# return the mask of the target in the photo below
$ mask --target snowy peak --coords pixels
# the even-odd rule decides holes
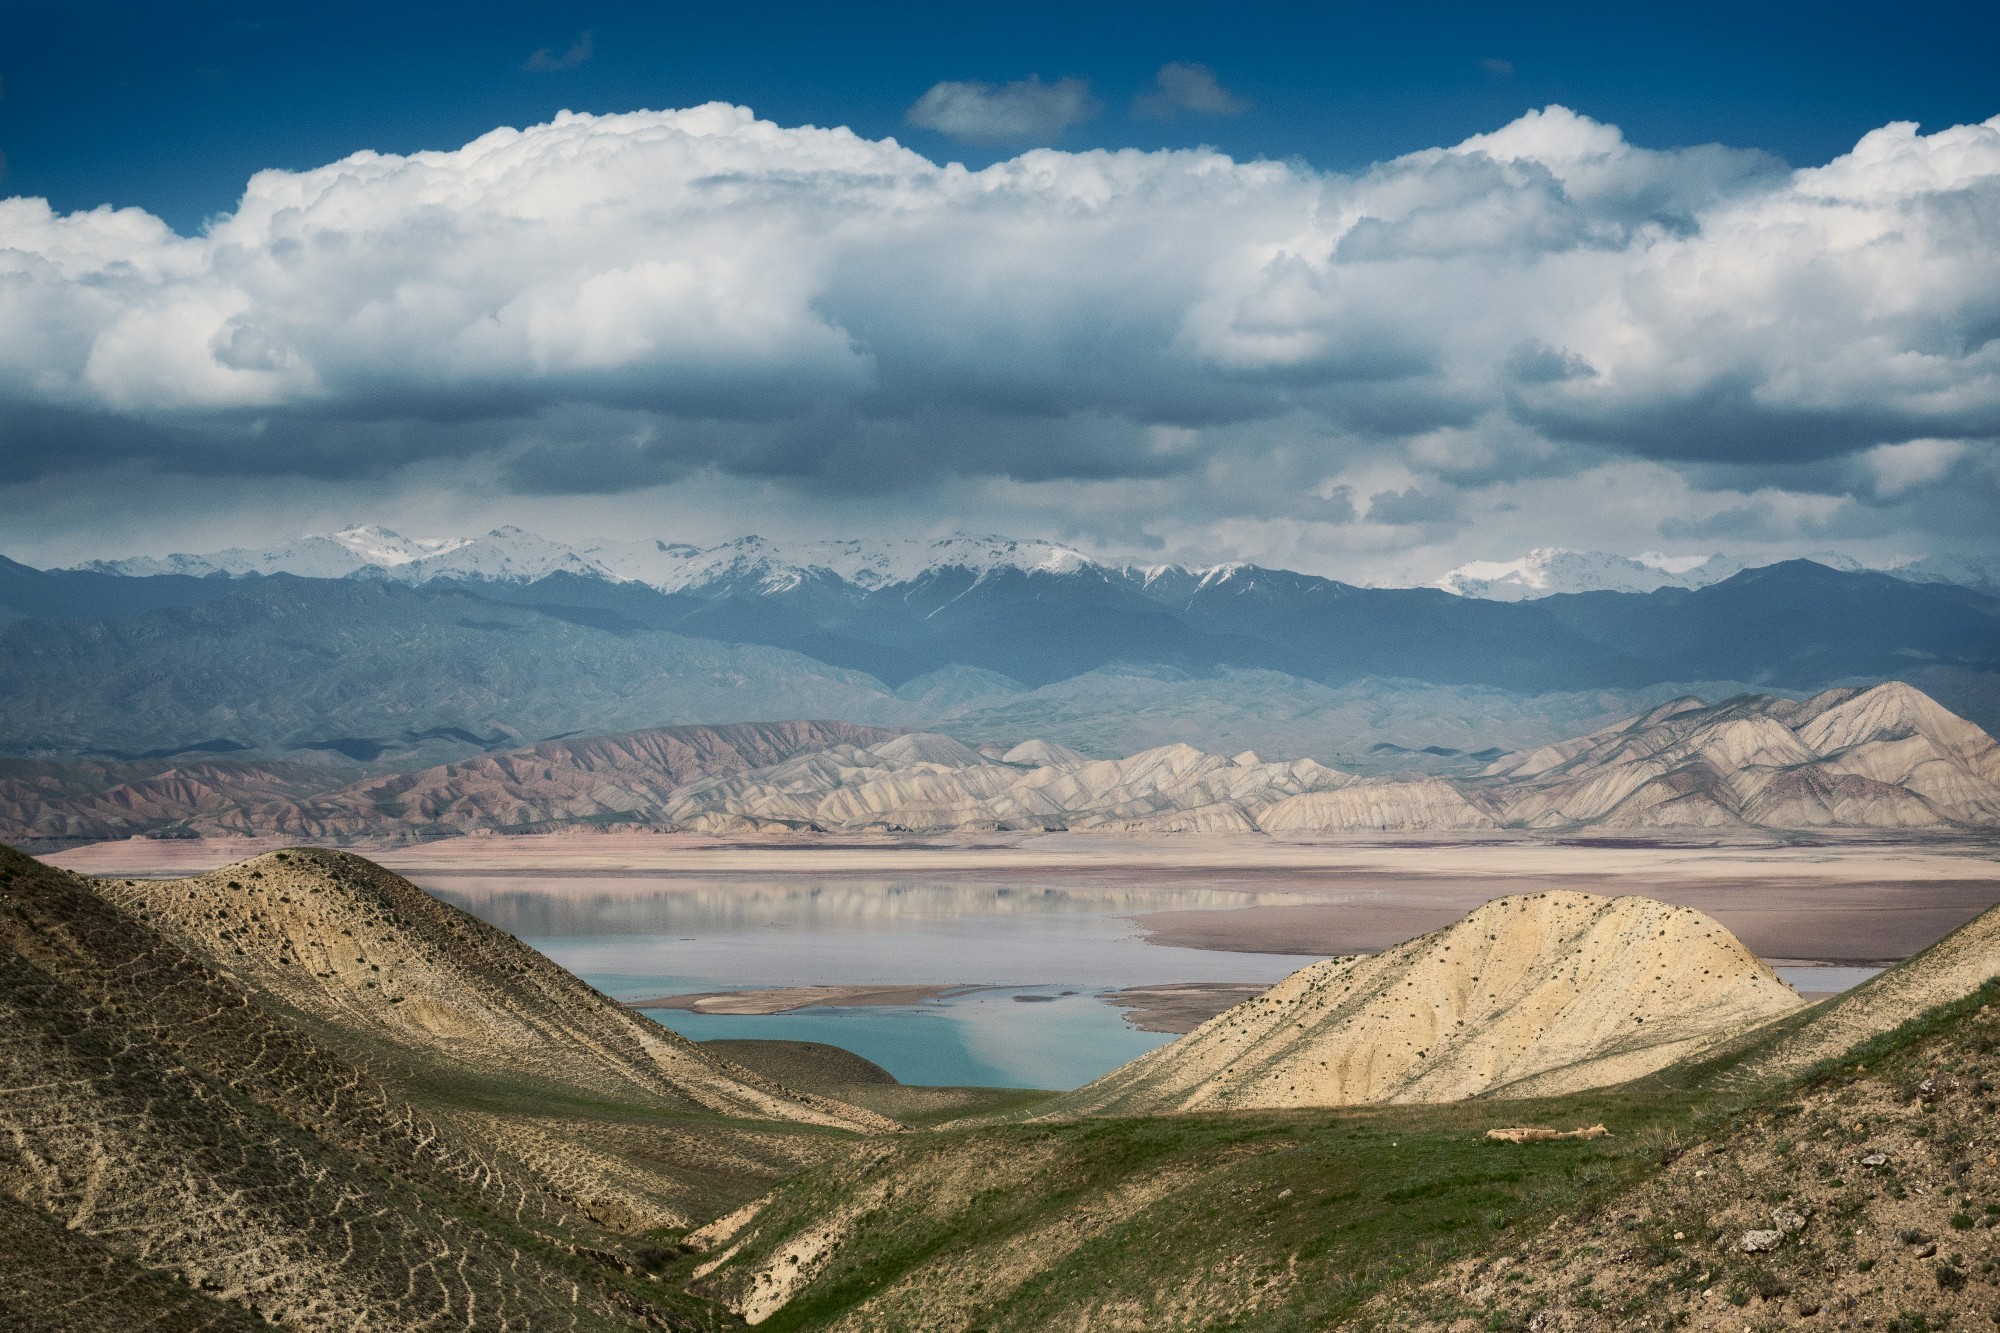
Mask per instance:
[[[1654,551],[1631,557],[1610,553],[1542,547],[1511,561],[1470,561],[1446,573],[1431,585],[1464,597],[1513,602],[1560,594],[1599,591],[1643,593],[1666,588],[1699,589],[1773,561],[1722,555],[1671,555]],[[1979,587],[1978,579],[2000,576],[2000,568],[1986,570],[1975,562],[1926,560],[1905,562],[1880,571],[1911,581],[1943,581]],[[1846,573],[1869,568],[1852,557],[1823,551],[1799,557]]]
[[[1636,558],[1601,552],[1584,552],[1546,546],[1511,561],[1474,561],[1457,567],[1436,581],[1435,586],[1461,596],[1502,601],[1520,601],[1563,593],[1594,591],[1649,592],[1665,587],[1698,588],[1724,579],[1748,567],[1744,561],[1719,555],[1678,557],[1651,552]]]
[[[783,546],[753,534],[711,547],[662,540],[596,541],[573,547],[509,525],[472,538],[410,538],[373,524],[305,537],[264,551],[238,548],[202,555],[183,554],[92,562],[78,568],[127,576],[290,574],[318,578],[385,577],[414,584],[442,578],[526,583],[560,573],[643,584],[668,593],[737,586],[759,592],[785,592],[814,580],[834,579],[871,591],[943,569],[964,569],[982,577],[1007,569],[1060,576],[1096,566],[1080,552],[1056,542],[962,535],[933,539],[815,541]]]

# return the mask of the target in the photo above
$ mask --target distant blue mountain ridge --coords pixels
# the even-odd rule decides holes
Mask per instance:
[[[1750,569],[1703,588],[1560,594],[1513,602],[1478,600],[1431,588],[1364,588],[1302,573],[1241,565],[1203,572],[1110,567],[1083,560],[981,558],[856,581],[828,568],[786,574],[751,567],[672,590],[564,567],[532,577],[435,576],[412,584],[381,578],[42,570],[0,559],[0,751],[16,754],[164,754],[183,748],[317,750],[359,757],[380,737],[424,735],[426,744],[514,743],[564,732],[818,715],[859,722],[936,723],[973,705],[1014,707],[1009,725],[1031,727],[1038,691],[1076,699],[1080,680],[1233,679],[1261,691],[1288,680],[1335,692],[1376,682],[1532,698],[1604,690],[1628,697],[1680,682],[1733,682],[1781,692],[1903,678],[1990,730],[2000,718],[2000,600],[1969,588],[1791,561]],[[1383,734],[1365,738],[1417,751],[1436,736]],[[1460,729],[1446,748],[1478,750],[1480,735]],[[1095,686],[1098,711],[1116,712],[1117,701]]]

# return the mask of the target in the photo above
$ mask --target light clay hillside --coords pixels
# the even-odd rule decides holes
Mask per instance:
[[[1927,831],[2000,825],[2000,748],[1985,733],[1906,685],[1893,684],[1828,692],[1806,702],[1747,695],[1716,706],[1680,699],[1597,733],[1499,761],[1474,783],[1457,784],[1437,778],[1364,779],[1308,759],[1269,762],[1249,751],[1227,758],[1175,743],[1116,760],[1092,760],[1044,741],[975,750],[945,736],[915,732],[877,743],[839,743],[767,766],[685,783],[651,807],[662,823],[707,833],[808,831],[960,832],[1025,829],[1125,832],[1318,834],[1342,832],[1600,828],[1804,829],[1863,828]]]
[[[43,760],[0,760],[0,836],[20,840],[101,840],[166,830],[185,835],[273,835],[324,841],[411,831],[428,835],[586,823],[659,820],[669,793],[693,781],[745,772],[838,744],[868,745],[891,739],[899,732],[839,722],[791,721],[669,727],[544,743],[410,772],[352,780],[351,771],[297,763],[193,762],[66,763]]]
[[[1635,897],[1609,899],[1568,891],[1495,899],[1448,927],[1379,954],[1320,962],[1052,1105],[1050,1115],[1138,1115],[1243,1108],[1323,1107],[1392,1102],[1442,1102],[1480,1096],[1540,1096],[1620,1083],[1664,1067],[1722,1038],[1802,1007],[1801,999],[1724,928],[1701,912]]]
[[[828,1130],[889,1127],[873,1113],[780,1087],[630,1016],[520,945],[354,857],[292,851],[199,879],[143,883],[91,881],[0,850],[0,1227],[33,1243],[11,1259],[0,1309],[30,1328],[155,1327],[119,1313],[120,1283],[166,1327],[237,1327],[216,1301],[290,1327],[319,1329],[716,1327],[725,1316],[646,1277],[646,1233],[688,1228],[802,1168],[844,1157],[853,1139]],[[11,1271],[32,1252],[34,1274]]]
[[[1749,695],[1711,706],[1693,698],[1671,701],[1625,722],[1576,739],[1497,761],[1474,788],[1474,796],[1505,825],[1533,828],[1829,828],[1933,829],[2000,825],[2000,748],[1986,733],[1905,684],[1892,682],[1871,688],[1830,690],[1804,702]]]
[[[575,1200],[510,1159],[415,1110],[364,1067],[301,1027],[225,970],[97,896],[89,882],[0,851],[7,911],[0,915],[0,1082],[5,1132],[0,1179],[9,1230],[30,1238],[53,1231],[67,1243],[8,1251],[6,1291],[19,1327],[105,1328],[77,1310],[109,1314],[103,1283],[145,1267],[187,1294],[159,1308],[179,1318],[208,1299],[246,1307],[274,1323],[317,1329],[408,1328],[474,1319],[562,1328],[628,1327],[622,1292],[593,1274],[578,1289],[553,1247],[602,1243]],[[511,1221],[511,1238],[473,1220],[481,1212]]]

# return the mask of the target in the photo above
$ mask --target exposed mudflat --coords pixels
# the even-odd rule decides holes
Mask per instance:
[[[1142,1031],[1185,1035],[1216,1015],[1261,993],[1266,988],[1256,984],[1194,982],[1124,988],[1104,995],[1105,1000],[1126,1012],[1127,1021]]]
[[[856,986],[827,985],[767,988],[640,998],[621,1002],[629,1009],[663,1009],[716,1014],[758,1015],[783,1013],[810,1007],[860,1007],[913,1005],[950,994],[963,988],[950,985],[912,985]]]
[[[678,881],[743,875],[746,892],[794,877],[847,876],[1081,882],[1136,891],[1198,888],[1215,897],[1199,908],[1132,912],[1152,943],[1199,949],[1326,956],[1383,949],[1456,920],[1485,900],[1521,892],[1561,889],[1608,895],[1637,894],[1707,912],[1763,957],[1857,963],[1890,961],[1917,952],[2000,901],[2000,840],[1959,837],[1901,840],[1850,838],[1797,846],[1761,839],[1575,841],[1507,835],[1291,841],[1259,836],[992,835],[974,838],[720,839],[678,834],[581,833],[468,837],[369,850],[371,858],[427,883],[449,888],[456,877],[533,879],[537,894],[590,894],[671,891]],[[80,847],[47,859],[92,874],[186,874],[280,845],[275,839],[133,840]]]

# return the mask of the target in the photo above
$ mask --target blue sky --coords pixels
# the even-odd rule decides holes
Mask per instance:
[[[1821,5],[1059,7],[360,4],[0,4],[0,502],[9,556],[45,562],[267,542],[367,521],[434,536],[515,523],[560,538],[1004,534],[1065,540],[1098,554],[1283,565],[1362,580],[1413,581],[1540,546],[1674,554],[2000,557],[2000,87],[1993,6],[1917,4],[1856,14]]]
[[[959,142],[904,122],[909,107],[938,80],[1087,79],[1102,111],[1050,140],[1065,147],[1214,145],[1238,157],[1291,157],[1339,171],[1487,130],[1552,101],[1620,126],[1634,143],[1657,147],[1713,142],[1768,150],[1799,166],[1824,162],[1889,120],[1917,120],[1929,128],[1984,119],[2000,109],[2000,8],[1975,3],[1850,7],[1821,4],[1085,4],[429,4],[67,3],[0,6],[0,140],[7,193],[45,195],[61,209],[136,203],[185,231],[234,204],[249,173],[265,167],[309,168],[362,148],[399,152],[455,146],[494,126],[536,123],[565,108],[606,113],[732,100],[784,124],[846,125],[869,137],[893,135],[930,156],[988,163],[1019,145]],[[1129,108],[1166,62],[1202,63],[1249,106],[1239,115],[1136,119]],[[550,51],[558,68],[527,69],[537,51]],[[587,31],[587,57],[564,62]]]

